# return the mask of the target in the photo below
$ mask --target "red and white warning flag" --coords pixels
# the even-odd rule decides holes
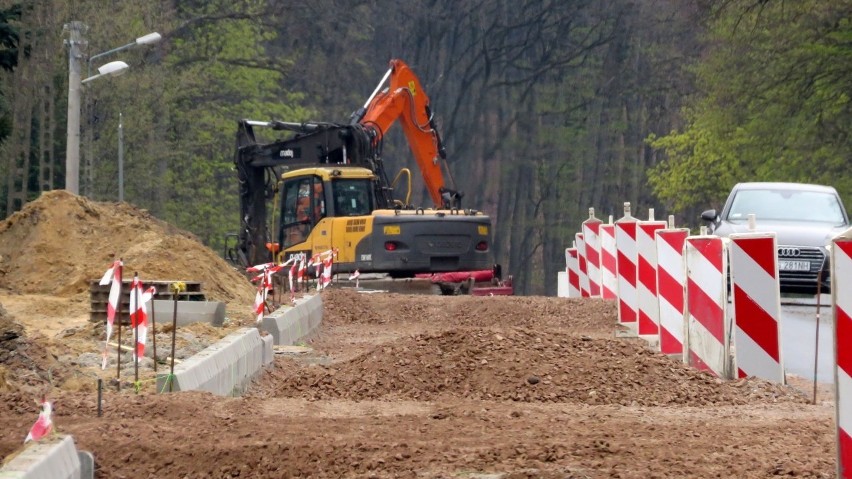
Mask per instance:
[[[253,308],[253,312],[255,313],[257,323],[261,322],[263,318],[263,312],[265,304],[265,296],[263,288],[258,288]]]
[[[51,433],[53,427],[52,418],[52,404],[43,397],[40,404],[41,410],[37,420],[31,427],[28,434],[25,439],[24,443],[31,441],[38,441]]]
[[[323,259],[322,263],[323,267],[322,271],[322,275],[319,282],[319,287],[320,289],[328,287],[331,283],[332,273],[333,258],[334,258],[333,254],[328,254],[328,256]]]
[[[302,256],[299,261],[298,271],[297,276],[297,280],[298,284],[302,284],[304,282],[307,269],[310,266],[306,264],[306,257]]]
[[[246,268],[247,273],[248,272],[261,272],[276,265],[272,262],[268,262],[270,263],[266,263],[252,266]]]
[[[271,276],[276,273],[280,272],[284,267],[286,263],[283,264],[266,268],[260,271],[262,273],[250,279],[251,282],[255,282],[264,279],[263,283],[268,289],[272,290]]]
[[[258,323],[262,321],[268,293],[272,288],[271,277],[271,269],[268,269],[255,279],[261,279],[260,283],[259,283],[254,305],[254,312],[256,315],[256,320]]]
[[[357,270],[349,276],[349,281],[355,280],[355,287],[357,288],[359,287],[359,283],[358,278],[360,277],[360,273],[359,270]]]
[[[111,284],[107,307],[107,319],[105,339],[102,361],[102,369],[106,369],[107,359],[107,344],[111,336],[121,294],[122,276],[122,272],[123,264],[121,260],[116,260],[110,268],[105,273],[100,281],[99,285],[104,285]]]
[[[324,253],[320,253],[313,256],[310,261],[309,266],[313,266],[315,269],[314,275],[318,280],[318,287],[321,287],[320,277],[321,275],[321,269],[323,265],[322,254]]]
[[[299,261],[294,261],[289,270],[288,274],[289,288],[291,293],[295,293],[296,289],[296,276],[298,271],[299,265],[298,267]]]
[[[136,329],[136,347],[134,353],[134,358],[137,362],[140,357],[144,356],[148,328],[146,303],[152,299],[156,293],[155,287],[151,287],[143,291],[143,286],[137,275],[135,275],[131,286],[130,294],[129,311],[131,327]]]

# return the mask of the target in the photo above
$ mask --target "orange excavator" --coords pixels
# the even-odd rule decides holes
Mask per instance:
[[[511,289],[500,277],[500,266],[493,263],[491,244],[492,230],[490,218],[481,212],[461,207],[462,194],[455,189],[446,161],[446,153],[431,110],[428,97],[415,73],[402,61],[396,59],[364,105],[353,113],[348,123],[260,121],[239,120],[234,161],[240,186],[240,229],[231,259],[246,266],[275,260],[283,262],[295,255],[310,257],[329,250],[337,251],[334,269],[340,273],[379,273],[395,278],[431,277],[436,283],[487,282],[500,289],[481,290],[487,294],[511,294]],[[390,182],[382,156],[383,139],[397,121],[404,132],[433,205],[429,207],[411,206],[412,173],[403,167]],[[254,130],[262,127],[280,136],[269,141],[259,141]]]

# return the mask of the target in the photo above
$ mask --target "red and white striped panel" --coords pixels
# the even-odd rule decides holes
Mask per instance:
[[[780,297],[780,288],[777,257],[777,243],[775,233],[745,233],[732,235],[729,249],[734,332],[735,356],[738,378],[753,376],[780,383],[786,383],[781,354]]]
[[[605,225],[602,224],[600,228],[601,246],[601,297],[604,299],[618,299],[618,278],[615,267],[615,259],[617,252],[615,248],[615,225],[611,224]]]
[[[726,317],[727,295],[726,261],[725,248],[721,238],[714,236],[691,236],[686,239],[684,257],[686,265],[686,278],[685,315],[686,325],[685,358],[688,364],[699,369],[709,371],[724,379],[729,377],[728,358],[730,347],[729,325]]]
[[[577,298],[581,297],[579,278],[579,263],[578,252],[575,246],[571,248],[566,248],[566,265],[568,281],[568,298]]]
[[[582,227],[585,243],[585,249],[588,279],[589,283],[589,293],[591,297],[601,297],[601,284],[602,280],[601,273],[601,243],[600,228],[602,224],[601,220],[592,217],[583,222]]]
[[[655,232],[656,239],[655,243],[657,255],[657,284],[660,326],[660,351],[664,354],[683,355],[684,329],[685,270],[683,252],[684,244],[689,232],[687,228],[680,229],[662,229]]]
[[[583,233],[575,233],[575,243],[578,254],[579,270],[579,281],[581,296],[585,298],[590,297],[589,288],[589,280],[587,272],[587,268],[586,247]]]
[[[636,286],[638,253],[636,243],[637,220],[630,216],[626,216],[615,222],[616,255],[617,261],[616,266],[617,274],[618,314],[619,323],[629,326],[633,333],[638,333],[638,295]]]
[[[638,330],[638,335],[652,343],[659,343],[659,306],[657,296],[657,265],[655,239],[655,231],[664,229],[668,223],[662,221],[639,221],[636,232],[637,260]]]
[[[838,446],[838,478],[847,479],[852,478],[852,294],[848,293],[852,290],[852,239],[834,239],[831,253],[832,277],[832,300],[835,323],[834,339],[835,343],[835,394]]]

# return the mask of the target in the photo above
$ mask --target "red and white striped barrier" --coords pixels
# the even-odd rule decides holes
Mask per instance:
[[[581,297],[580,284],[579,261],[578,251],[576,247],[569,248],[566,248],[566,267],[568,282],[568,298],[577,298]]]
[[[727,295],[727,285],[725,245],[720,237],[703,235],[687,237],[684,252],[686,268],[686,278],[685,315],[686,325],[685,358],[686,362],[697,369],[709,371],[723,378],[729,378],[730,327],[726,317]]]
[[[575,243],[578,254],[579,269],[579,281],[581,297],[590,297],[589,288],[589,280],[587,270],[586,249],[584,235],[583,233],[575,233]]]
[[[834,333],[835,367],[835,396],[837,426],[838,478],[847,479],[852,478],[852,297],[849,293],[852,287],[852,231],[847,231],[842,238],[833,239],[831,252],[832,304],[835,327]]]
[[[612,222],[612,216],[610,216],[609,224],[602,224],[599,229],[600,233],[601,249],[601,295],[603,299],[617,299],[617,281],[616,258],[617,254],[615,236],[615,226]]]
[[[628,326],[634,334],[638,334],[638,295],[636,287],[638,254],[636,243],[636,232],[638,221],[630,215],[630,202],[625,202],[624,207],[624,216],[615,222],[616,255],[617,259],[616,268],[617,272],[618,318],[620,324]]]
[[[752,233],[732,234],[729,247],[734,333],[734,352],[738,378],[753,376],[780,383],[786,383],[781,353],[780,298],[780,288],[777,257],[777,243],[775,233],[768,233]]]
[[[690,234],[687,228],[675,229],[673,223],[673,217],[669,216],[669,229],[657,230],[655,243],[657,255],[657,283],[660,326],[660,352],[664,354],[683,355],[684,329],[684,314],[685,274],[683,251],[686,238]]]
[[[600,265],[601,245],[600,228],[602,221],[594,216],[594,208],[589,208],[589,218],[582,223],[582,230],[584,235],[585,245],[585,251],[589,289],[589,295],[592,297],[601,297],[601,270]]]
[[[655,236],[655,231],[664,229],[668,223],[661,221],[654,221],[654,209],[649,209],[649,221],[639,221],[636,232],[637,262],[638,329],[639,336],[657,346],[659,342],[659,307],[657,295],[657,266]]]

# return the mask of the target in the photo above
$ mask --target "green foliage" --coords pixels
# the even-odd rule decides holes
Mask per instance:
[[[22,9],[21,4],[14,4],[7,8],[0,10],[0,68],[11,72],[17,64],[18,58],[19,28],[14,24],[20,20]]]
[[[669,159],[649,173],[649,180],[659,198],[681,211],[696,204],[717,201],[737,181],[788,181],[821,183],[835,186],[849,203],[852,198],[852,182],[848,174],[848,156],[852,146],[852,105],[849,100],[852,89],[852,24],[848,15],[852,8],[851,1],[758,2],[739,0],[727,4],[717,11],[708,41],[713,46],[696,70],[701,82],[702,95],[688,113],[686,127],[663,137],[649,139],[652,146],[667,153]]]
[[[246,9],[225,18],[196,24],[184,38],[175,39],[173,49],[164,61],[165,70],[172,73],[164,93],[169,109],[168,141],[174,154],[169,159],[165,178],[170,190],[164,204],[164,218],[195,233],[207,244],[220,249],[225,233],[234,231],[238,228],[237,182],[232,163],[237,120],[242,118],[267,119],[306,119],[310,111],[301,106],[302,94],[289,91],[283,86],[283,71],[287,66],[286,59],[276,58],[274,62],[265,56],[266,45],[275,38],[275,33],[264,26],[262,17],[252,16],[254,6],[247,2]],[[183,12],[188,15],[204,15],[202,12]]]

